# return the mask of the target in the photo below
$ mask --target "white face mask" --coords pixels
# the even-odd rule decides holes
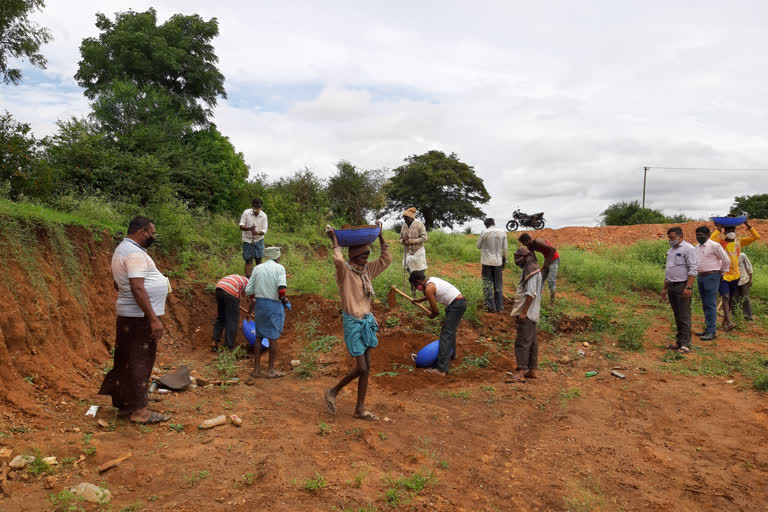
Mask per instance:
[[[729,240],[734,240],[736,237],[736,233],[734,232],[728,232],[730,233],[726,233],[725,237]]]

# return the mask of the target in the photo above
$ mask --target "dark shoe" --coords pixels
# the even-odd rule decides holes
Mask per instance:
[[[700,337],[701,340],[703,341],[707,341],[716,339],[717,336],[716,333],[715,333],[709,332],[711,333],[707,333]]]
[[[695,335],[700,337],[706,335],[707,333],[706,331],[702,331],[700,332],[696,332],[694,333]]]

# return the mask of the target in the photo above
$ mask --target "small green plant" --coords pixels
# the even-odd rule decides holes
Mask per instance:
[[[138,424],[137,426],[138,430],[142,433],[149,433],[153,431],[153,428],[147,425],[142,424]]]
[[[308,477],[304,482],[303,487],[309,491],[316,492],[328,486],[328,485],[323,476],[316,472],[314,477]]]
[[[16,434],[24,434],[30,431],[30,428],[26,427],[18,427],[14,426],[10,428],[10,432]]]
[[[465,356],[462,361],[460,367],[466,368],[470,367],[477,368],[486,368],[489,366],[490,362],[488,358],[488,352],[486,352],[480,356]]]
[[[334,336],[324,336],[310,342],[309,347],[312,351],[317,352],[322,352],[327,353],[331,351],[333,346],[339,342],[338,338]]]
[[[447,460],[446,460],[442,459],[444,460],[439,460],[437,463],[437,467],[439,467],[441,469],[447,469],[449,465]]]
[[[385,325],[387,328],[391,328],[399,325],[400,323],[399,319],[395,317],[388,317],[385,321]]]
[[[472,394],[470,390],[461,390],[456,392],[448,391],[441,391],[436,393],[438,397],[443,399],[448,398],[455,398],[465,400],[471,398]]]
[[[48,498],[56,512],[79,512],[85,510],[78,504],[84,500],[73,492],[66,489],[54,494],[51,494]]]
[[[386,440],[388,439],[388,435],[383,432],[379,432],[378,437],[382,440]]]
[[[150,497],[146,499],[151,502],[155,502],[158,501],[158,497],[155,495],[154,495],[150,496]]]
[[[215,367],[222,377],[228,379],[237,374],[237,359],[243,357],[245,354],[243,347],[239,345],[233,350],[230,350],[225,347],[219,348],[218,354],[215,363]]]
[[[180,433],[184,432],[184,427],[182,424],[174,423],[170,424],[169,425],[169,431]]]
[[[132,504],[126,506],[120,509],[120,512],[133,512],[138,510],[142,510],[143,506],[140,501],[137,501]]]
[[[662,356],[660,359],[663,362],[669,363],[684,359],[683,355],[675,351],[670,351]]]
[[[559,395],[560,399],[561,408],[563,409],[567,408],[568,402],[571,400],[582,397],[581,392],[578,388],[572,388],[565,391],[561,391]]]
[[[643,338],[650,323],[646,318],[637,314],[630,312],[623,318],[620,326],[621,330],[618,336],[618,346],[625,350],[638,352],[643,350]]]
[[[768,373],[759,376],[754,379],[753,384],[754,389],[761,391],[768,391]]]
[[[319,435],[323,436],[323,437],[327,436],[331,433],[332,429],[328,424],[324,422],[320,422],[318,426],[319,428]]]
[[[96,448],[94,447],[89,447],[82,450],[82,453],[89,457],[94,455],[96,452]]]
[[[186,485],[191,488],[196,485],[203,480],[204,480],[210,476],[210,472],[206,470],[201,470],[196,472],[195,472],[185,478]]]
[[[396,488],[393,487],[386,490],[384,494],[385,501],[394,508],[398,507],[400,500],[400,491]]]
[[[354,435],[359,437],[362,433],[362,429],[358,427],[355,427],[351,429],[346,431],[345,430],[345,435]]]
[[[83,436],[83,440],[82,444],[85,445],[91,444],[90,443],[94,434],[92,433],[84,433]]]
[[[296,367],[295,372],[298,378],[302,380],[307,380],[311,378],[313,374],[317,369],[317,356],[315,352],[305,349],[300,356],[300,363],[298,367]]]
[[[255,474],[253,473],[248,472],[243,475],[244,482],[247,486],[251,487],[253,484],[255,476]]]
[[[36,453],[33,461],[28,464],[26,468],[29,473],[33,475],[37,475],[48,472],[50,469],[50,465],[43,460],[39,453]]]
[[[367,471],[361,471],[355,475],[355,487],[357,488],[361,488],[363,480],[364,480],[367,475]]]
[[[35,377],[33,376],[27,376],[23,378],[24,381],[30,384],[34,384],[35,382]]]

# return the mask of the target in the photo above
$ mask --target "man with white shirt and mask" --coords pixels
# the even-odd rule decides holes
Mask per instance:
[[[717,296],[721,278],[730,268],[730,260],[727,253],[720,244],[710,238],[710,229],[706,226],[701,226],[696,229],[696,238],[698,242],[696,249],[696,256],[698,267],[697,283],[705,318],[706,327],[704,331],[695,333],[705,341],[716,339],[717,330]]]
[[[456,287],[444,280],[434,277],[427,279],[424,272],[420,270],[411,273],[409,280],[412,286],[424,293],[424,297],[414,300],[414,302],[429,302],[431,311],[430,318],[434,318],[439,315],[438,302],[445,306],[445,316],[440,335],[438,356],[435,368],[426,369],[425,373],[440,376],[446,376],[449,368],[450,360],[455,358],[457,353],[456,334],[458,325],[467,307],[467,302],[461,293]]]
[[[676,325],[676,343],[667,345],[667,349],[676,350],[684,355],[690,352],[691,342],[691,299],[693,282],[698,272],[696,249],[683,239],[683,230],[679,227],[672,227],[667,230],[668,241],[670,248],[667,253],[666,262],[665,278],[661,294],[661,300],[668,300],[673,311]]]
[[[486,308],[488,312],[504,312],[503,279],[503,271],[507,257],[507,238],[505,230],[495,227],[495,219],[489,218],[484,221],[486,229],[478,236],[477,248],[481,250],[481,271]]]

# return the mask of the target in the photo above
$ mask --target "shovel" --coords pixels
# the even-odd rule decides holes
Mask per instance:
[[[397,294],[402,296],[421,309],[428,314],[431,314],[431,311],[422,305],[415,302],[415,300],[408,295],[398,289],[395,285],[391,285],[391,289],[388,293],[387,299],[389,307],[392,308],[396,306],[396,300]]]

